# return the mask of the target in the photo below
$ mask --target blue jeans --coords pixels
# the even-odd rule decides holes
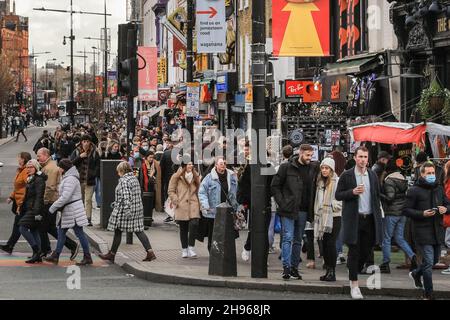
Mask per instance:
[[[282,261],[283,267],[291,267],[298,268],[300,261],[301,245],[307,218],[307,212],[299,212],[298,216],[296,220],[284,217],[281,217],[282,225]]]
[[[269,242],[269,247],[270,249],[273,245],[274,241],[275,229],[274,231],[275,224],[275,220],[276,212],[272,212],[271,214],[271,218],[269,226],[268,234]]]
[[[421,252],[423,256],[422,263],[415,271],[418,276],[423,276],[423,280],[424,288],[426,294],[430,294],[433,292],[432,273],[432,266],[439,262],[440,253],[441,247],[440,245],[417,245],[417,249]]]
[[[338,236],[336,240],[336,250],[338,255],[343,253],[343,233],[344,235],[343,229],[343,225],[341,225],[340,231]]]
[[[391,254],[391,240],[393,236],[397,244],[405,253],[410,259],[415,255],[410,246],[404,238],[404,231],[406,220],[406,216],[389,216],[389,215],[384,218],[384,237],[382,245],[383,257],[383,263],[389,263]]]
[[[38,247],[39,252],[40,251],[41,245],[41,243],[38,229],[29,229],[23,226],[20,226],[19,228],[20,232],[24,238],[25,238],[32,248],[34,247]]]
[[[95,197],[97,205],[97,206],[101,206],[102,200],[101,183],[100,178],[97,177],[96,179],[95,192]]]
[[[73,229],[77,237],[80,241],[80,243],[83,249],[83,253],[85,254],[89,254],[89,244],[82,227],[75,225]],[[56,252],[59,256],[60,255],[63,249],[64,245],[66,241],[66,234],[69,229],[58,228],[58,239],[57,243]]]

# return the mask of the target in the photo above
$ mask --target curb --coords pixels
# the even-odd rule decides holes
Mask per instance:
[[[157,283],[174,284],[210,287],[218,287],[236,289],[259,290],[266,290],[282,292],[292,292],[316,294],[336,294],[349,295],[350,289],[348,285],[305,284],[303,285],[296,285],[292,283],[293,280],[283,283],[271,283],[260,281],[256,282],[222,277],[206,276],[201,278],[197,277],[174,275],[149,271],[139,262],[126,262],[120,266],[116,260],[115,264],[122,268],[126,272],[132,274],[141,279]],[[361,287],[362,295],[373,296],[385,296],[411,298],[419,298],[421,293],[418,289],[392,288],[384,288],[372,290],[365,287]],[[85,232],[92,247],[105,254],[108,250],[108,244],[100,237],[86,228]],[[450,299],[450,291],[434,291],[435,298],[444,299]]]

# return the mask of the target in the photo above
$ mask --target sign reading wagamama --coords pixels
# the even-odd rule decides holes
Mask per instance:
[[[197,53],[226,53],[226,28],[225,5],[225,0],[197,0],[196,15],[197,48]]]

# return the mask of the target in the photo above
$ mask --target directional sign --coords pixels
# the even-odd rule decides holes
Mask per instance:
[[[225,4],[225,0],[197,0],[196,17],[197,43],[197,53],[226,53],[226,27]]]

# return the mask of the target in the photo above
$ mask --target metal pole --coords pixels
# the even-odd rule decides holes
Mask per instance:
[[[71,107],[69,111],[70,111],[70,116],[71,124],[73,125],[75,124],[74,117],[75,100],[74,99],[74,81],[73,60],[73,44],[74,40],[73,31],[73,0],[71,0],[71,14],[70,12],[71,20],[71,32],[70,36],[71,44],[71,68],[70,72],[71,76],[71,84],[70,95]]]
[[[103,98],[104,96],[103,103],[103,108],[105,108],[105,98],[108,97],[107,84],[108,78],[107,80],[108,74],[108,44],[107,33],[108,35],[107,28],[107,15],[106,0],[104,0],[104,13],[105,13],[104,17],[104,21],[105,25],[104,26],[105,30],[104,31],[104,35],[105,39],[104,40],[105,48],[104,55],[104,91]],[[104,109],[105,115],[106,118],[107,113]]]
[[[251,226],[251,243],[252,247],[251,264],[251,277],[256,278],[267,278],[268,230],[266,219],[268,214],[267,202],[268,198],[267,189],[267,181],[266,176],[260,174],[262,166],[259,156],[263,152],[255,152],[264,146],[264,141],[261,141],[258,133],[256,141],[251,141],[252,149],[252,157],[257,158],[257,164],[251,165]],[[265,28],[265,6],[261,5],[260,1],[252,1],[252,71],[253,99],[254,108],[252,120],[253,129],[257,132],[260,130],[267,130],[266,126],[265,109],[265,45],[266,41]]]
[[[95,61],[96,54],[95,49],[93,49],[93,64],[94,62],[93,67],[93,89],[95,94],[96,88],[96,84],[95,80],[96,74],[96,64],[95,66],[96,60]]]
[[[46,61],[45,68],[46,76],[45,80],[46,78],[45,89],[49,90],[48,89],[48,72],[47,63]]]
[[[87,81],[86,76],[86,61],[87,57],[86,54],[86,50],[84,47],[84,58],[83,56],[84,60],[84,78],[83,80],[84,84],[83,82],[84,86],[84,90],[86,90]]]
[[[187,75],[187,82],[193,82],[193,65],[194,61],[193,60],[194,56],[193,49],[193,31],[194,25],[193,27],[194,17],[194,0],[187,0],[187,69],[186,67]],[[193,117],[186,117],[186,126],[191,135],[191,138],[193,138]]]

